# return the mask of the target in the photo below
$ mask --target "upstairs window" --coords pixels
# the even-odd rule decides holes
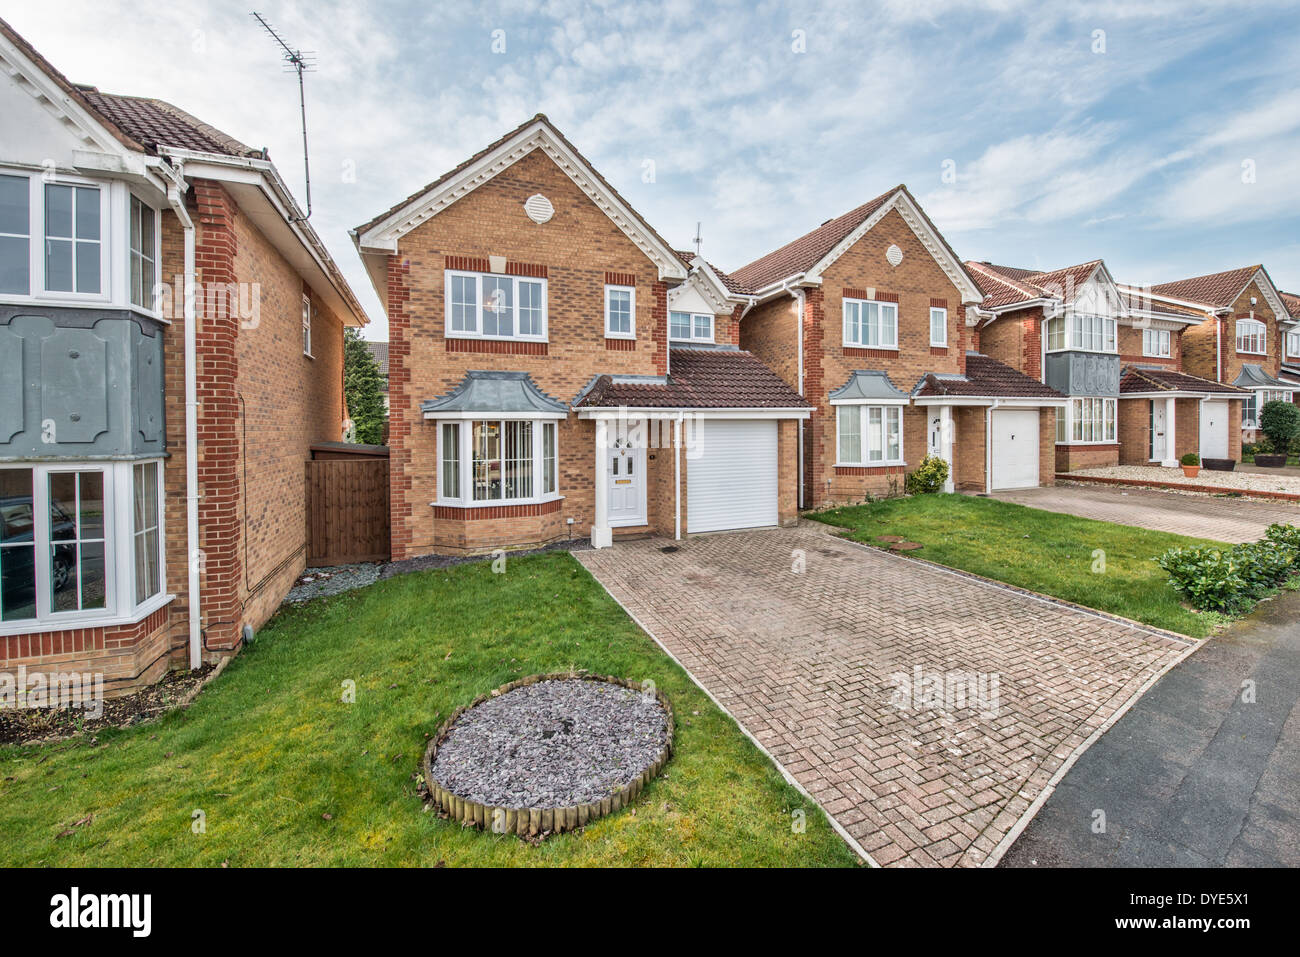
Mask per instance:
[[[674,341],[694,341],[711,343],[715,340],[713,326],[714,318],[712,314],[697,314],[682,312],[669,312],[669,325],[670,339]]]
[[[1291,332],[1287,334],[1287,356],[1293,358],[1300,358],[1300,332]]]
[[[1104,316],[1075,314],[1067,317],[1057,317],[1047,321],[1047,351],[1064,351],[1068,350],[1113,353],[1117,351],[1117,324],[1114,318]]]
[[[546,280],[493,274],[447,271],[445,275],[446,320],[445,335],[452,338],[520,339],[545,340],[547,332]]]
[[[635,338],[635,291],[634,287],[607,285],[605,289],[605,334],[607,338]]]
[[[0,293],[28,294],[30,290],[30,180],[26,177],[0,175]]]
[[[53,184],[45,184],[45,287],[47,291],[98,295],[101,291],[101,212],[100,189],[93,187]]]
[[[312,309],[310,297],[306,295],[302,295],[302,326],[303,354],[309,357],[313,357],[312,351],[311,330]]]
[[[1261,321],[1250,319],[1239,319],[1236,323],[1236,352],[1264,355],[1267,350],[1266,326]]]
[[[845,298],[843,302],[843,346],[850,347],[897,349],[898,344],[898,307],[896,303]]]
[[[930,311],[930,343],[932,347],[947,347],[947,340],[948,313],[946,308],[932,307]]]
[[[1143,355],[1151,357],[1171,357],[1171,333],[1167,330],[1144,329],[1142,334],[1143,344]]]
[[[151,311],[155,308],[154,291],[157,278],[157,264],[158,260],[156,222],[156,211],[132,194],[130,201],[130,292],[132,304]]]

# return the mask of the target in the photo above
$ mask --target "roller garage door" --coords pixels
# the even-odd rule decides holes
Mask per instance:
[[[687,476],[687,531],[691,533],[777,525],[778,521],[778,423],[772,420],[739,420],[707,419],[702,421],[697,440],[701,456],[685,460]]]
[[[1039,484],[1039,415],[1037,409],[1004,409],[991,411],[992,457],[992,482],[992,490],[1034,487]]]

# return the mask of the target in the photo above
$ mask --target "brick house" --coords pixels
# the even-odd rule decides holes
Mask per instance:
[[[1300,405],[1300,326],[1293,326],[1287,329],[1283,344],[1283,353],[1278,379],[1294,387],[1292,401]],[[1279,296],[1289,315],[1295,320],[1300,320],[1300,294],[1279,291]]]
[[[351,234],[388,314],[392,549],[394,560],[429,553],[470,553],[589,536],[598,547],[610,544],[615,536],[683,533],[791,523],[796,517],[796,429],[810,411],[799,395],[754,357],[738,348],[738,318],[748,302],[704,259],[673,250],[545,118],[538,115]]]
[[[1240,438],[1234,443],[1227,423],[1236,410],[1238,390],[1191,374],[1183,368],[1183,335],[1203,321],[1198,311],[1144,297],[1141,291],[1118,285],[1101,259],[1045,271],[970,261],[966,264],[987,295],[979,309],[977,332],[982,350],[1070,397],[1056,421],[1055,466],[1058,472],[1119,465],[1156,463],[1172,467],[1185,451],[1200,451],[1211,458],[1240,458]]]
[[[1295,401],[1296,383],[1281,376],[1287,348],[1296,349],[1296,359],[1300,361],[1300,336],[1295,336],[1296,320],[1262,265],[1252,265],[1218,273],[1143,287],[1124,287],[1164,309],[1179,309],[1193,313],[1201,320],[1183,332],[1183,369],[1194,375],[1245,390],[1239,409],[1232,417],[1241,424],[1234,442],[1256,440],[1259,408],[1269,400]]]
[[[0,98],[0,438],[0,670],[101,673],[108,696],[157,680],[168,667],[230,654],[273,613],[305,563],[305,464],[310,444],[342,437],[342,329],[366,322],[362,309],[267,157],[169,104],[153,99],[113,95],[72,83],[0,20],[0,56],[6,72]]]

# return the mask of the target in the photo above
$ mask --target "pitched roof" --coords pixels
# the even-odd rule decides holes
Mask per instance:
[[[733,272],[735,280],[750,289],[756,290],[809,269],[822,259],[837,245],[904,187],[900,185],[876,197],[848,212],[825,222],[815,229],[738,269]]]
[[[1042,298],[1060,299],[1064,304],[1071,304],[1080,289],[1103,262],[1099,259],[1056,269],[1044,271],[997,265],[987,262],[969,262],[965,264],[987,296],[981,305],[985,308],[996,308]]]
[[[1247,389],[1266,389],[1287,388],[1289,384],[1285,383],[1269,374],[1258,364],[1247,363],[1242,365],[1241,370],[1232,384]]]
[[[158,99],[104,93],[91,86],[77,86],[85,99],[99,115],[106,118],[144,146],[146,152],[155,154],[160,146],[233,156],[266,158],[263,151],[253,149],[171,104]]]
[[[1153,285],[1149,290],[1154,294],[1200,303],[1216,308],[1230,307],[1253,276],[1263,267],[1258,264],[1211,274]]]
[[[1200,321],[1206,318],[1204,311],[1197,309],[1196,307],[1167,302],[1151,298],[1146,288],[1118,285],[1125,308],[1131,312],[1145,312],[1184,321],[1193,320]]]
[[[1120,394],[1144,394],[1169,391],[1239,395],[1244,391],[1231,386],[1163,367],[1145,366],[1125,366],[1121,371]]]
[[[896,387],[886,372],[878,370],[857,370],[852,373],[844,384],[828,393],[831,402],[847,400],[868,400],[907,399],[907,394]]]
[[[924,376],[912,394],[917,397],[961,396],[974,397],[1064,399],[1063,394],[1041,382],[984,354],[969,351],[966,356],[966,370],[964,376],[928,374]]]
[[[372,356],[378,364],[381,375],[387,378],[389,374],[389,343],[386,341],[378,341],[364,340],[364,344]]]
[[[728,291],[739,294],[746,294],[750,292],[749,288],[711,262],[706,259],[705,263],[718,277]],[[689,267],[694,261],[698,254],[692,251],[672,250],[680,260]]]
[[[649,381],[632,377],[600,376],[574,402],[579,407],[685,408],[809,408],[809,404],[770,369],[749,352],[736,350],[687,348],[673,348],[670,361],[671,373],[665,379]]]
[[[1292,318],[1300,319],[1300,294],[1279,291],[1280,298]]]

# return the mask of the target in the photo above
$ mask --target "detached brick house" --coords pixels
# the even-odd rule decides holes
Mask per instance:
[[[1212,379],[1194,375],[1184,368],[1183,342],[1188,330],[1200,326],[1204,317],[1198,310],[1146,297],[1144,291],[1117,285],[1102,260],[1095,260],[1054,270],[1042,271],[971,261],[966,264],[987,296],[979,308],[978,335],[982,350],[1070,397],[1056,420],[1054,468],[1059,472],[1124,464],[1177,465],[1179,456],[1191,450],[1218,459],[1240,458],[1240,436],[1228,427],[1243,393]]]
[[[1139,294],[1163,309],[1177,309],[1193,313],[1201,320],[1183,332],[1183,370],[1198,376],[1245,390],[1235,420],[1240,426],[1234,441],[1252,441],[1257,437],[1258,413],[1264,403],[1271,400],[1294,401],[1298,383],[1282,377],[1283,362],[1293,357],[1300,361],[1300,336],[1294,335],[1297,320],[1262,265],[1252,265],[1217,273],[1140,288],[1126,287],[1132,293]]]
[[[705,260],[675,251],[600,175],[544,116],[538,115],[394,207],[353,231],[353,239],[388,313],[392,557],[481,551],[589,536],[598,547],[610,544],[615,535],[683,533],[789,523],[796,519],[796,424],[811,414],[806,402],[766,366],[738,347],[737,321],[747,303]]]
[[[160,100],[114,95],[72,83],[0,20],[0,374],[0,670],[100,672],[110,696],[155,680],[168,668],[231,653],[272,614],[305,562],[305,466],[311,444],[342,437],[342,329],[365,322],[363,311],[267,157]]]

